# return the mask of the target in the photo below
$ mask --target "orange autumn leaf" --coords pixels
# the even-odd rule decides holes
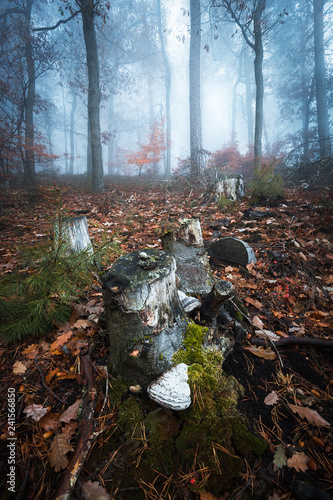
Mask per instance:
[[[55,352],[60,347],[66,343],[72,335],[72,331],[67,331],[69,332],[64,333],[58,337],[56,341],[51,344],[50,348],[50,352],[51,354]]]

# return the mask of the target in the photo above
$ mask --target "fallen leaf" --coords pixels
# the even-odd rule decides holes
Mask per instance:
[[[268,337],[269,338],[274,342],[280,340],[280,337],[273,332],[269,330],[257,330],[256,329],[255,334],[258,338],[262,338],[264,339]]]
[[[247,297],[246,299],[245,297],[245,302],[246,302],[251,305],[252,305],[257,308],[259,309],[263,307],[263,304],[257,300],[255,299],[253,299],[249,297]]]
[[[310,424],[319,426],[320,427],[329,427],[332,425],[319,415],[317,411],[311,409],[306,407],[301,407],[297,405],[289,404],[289,406],[293,412],[298,414],[301,418],[306,419]]]
[[[48,412],[48,408],[45,408],[41,405],[40,405],[33,404],[28,406],[22,411],[27,414],[25,416],[30,417],[37,422],[39,422],[42,417]]]
[[[259,357],[263,357],[262,358],[271,360],[275,359],[276,355],[274,351],[269,347],[270,348],[265,349],[261,347],[251,346],[245,346],[244,349],[249,351],[253,354]]]
[[[89,320],[81,319],[79,319],[74,323],[73,327],[77,328],[81,328],[85,329],[92,325],[91,324]]]
[[[309,458],[304,452],[300,452],[302,453],[295,453],[292,457],[287,460],[287,466],[290,468],[295,468],[297,472],[301,472],[300,471],[304,472],[309,469],[307,465]]]
[[[264,400],[264,403],[269,406],[272,405],[276,404],[279,398],[276,392],[274,391],[273,391],[269,394],[268,394]]]
[[[252,320],[253,325],[259,328],[263,328],[264,327],[264,323],[262,322],[258,316],[254,316]]]
[[[278,494],[274,492],[273,495],[273,496],[268,495],[270,496],[268,496],[268,500],[281,500],[281,498]]]
[[[83,497],[81,497],[85,500],[110,500],[111,498],[104,488],[103,489],[97,481],[93,482],[90,480],[85,483],[82,482],[81,486],[81,490]]]
[[[54,467],[56,472],[58,472],[62,469],[66,468],[68,464],[68,460],[66,456],[67,453],[74,450],[72,446],[68,442],[63,434],[57,434],[51,444],[50,449],[51,450],[50,459],[51,466]]]
[[[285,466],[287,462],[287,458],[286,456],[284,447],[282,445],[278,445],[275,451],[274,456],[273,462],[274,464],[274,470],[280,469],[281,468]]]
[[[198,492],[200,496],[200,500],[218,500],[217,497],[210,493],[203,490],[199,490]]]
[[[26,348],[22,351],[22,354],[25,356],[31,353],[35,353],[37,346],[37,344],[32,344]]]
[[[74,434],[75,433],[78,426],[78,422],[74,421],[69,422],[71,423],[64,424],[66,425],[62,428],[62,432],[64,436],[65,436],[67,440],[71,440],[70,439]]]
[[[64,412],[61,415],[59,419],[62,422],[64,422],[69,423],[71,419],[72,420],[76,420],[78,412],[80,405],[83,401],[82,399],[79,399]]]
[[[72,335],[72,331],[68,331],[59,336],[56,341],[51,344],[50,349],[50,351],[51,355],[55,351],[60,347],[66,343]]]
[[[48,385],[49,385],[52,379],[56,374],[57,372],[58,374],[59,368],[56,368],[52,370],[46,375],[45,379],[45,383]]]
[[[54,414],[50,412],[42,417],[39,422],[40,425],[43,429],[48,430],[56,430],[59,426],[59,414]]]
[[[226,274],[227,273],[231,273],[236,270],[236,269],[231,266],[227,266],[225,269]]]
[[[27,369],[27,367],[20,361],[16,361],[13,366],[13,372],[15,375],[19,375],[24,374]]]

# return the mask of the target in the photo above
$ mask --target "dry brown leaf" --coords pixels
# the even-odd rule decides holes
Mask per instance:
[[[236,269],[231,266],[227,266],[225,269],[226,274],[227,273],[231,273],[235,270],[238,270]]]
[[[307,465],[309,458],[304,452],[300,452],[302,453],[295,453],[292,457],[287,460],[287,466],[290,468],[295,468],[297,472],[301,472],[300,471],[304,472],[309,469]]]
[[[264,324],[258,316],[254,316],[252,320],[253,325],[259,328],[264,328]]]
[[[79,319],[74,323],[73,327],[77,328],[81,328],[85,329],[91,326],[91,322],[88,320],[83,319]]]
[[[244,349],[249,351],[253,354],[259,357],[261,357],[265,359],[271,360],[275,359],[276,355],[274,351],[269,347],[270,348],[265,349],[261,347],[251,346],[245,346]]]
[[[62,422],[69,423],[71,419],[72,420],[76,420],[78,412],[80,405],[83,401],[82,399],[79,399],[64,412],[61,415],[59,419]]]
[[[16,361],[13,366],[13,373],[16,375],[20,375],[25,373],[27,369],[27,367],[20,361]]]
[[[302,407],[297,405],[289,404],[289,406],[293,412],[298,414],[301,418],[306,419],[310,424],[319,426],[320,427],[329,427],[332,425],[328,422],[318,414],[318,412],[307,407]]]
[[[277,334],[269,330],[261,329],[263,330],[256,330],[255,333],[256,337],[264,339],[268,337],[271,341],[275,342],[281,339],[280,338]]]
[[[56,472],[58,472],[62,469],[66,468],[68,464],[68,460],[66,455],[69,451],[73,451],[73,447],[69,444],[63,434],[57,434],[51,444],[50,449],[51,450],[50,457],[50,462],[52,467],[54,467]]]
[[[70,423],[66,424],[65,425],[62,430],[62,432],[68,441],[74,434],[78,426],[78,422],[76,421],[71,421]]]
[[[68,331],[59,336],[56,341],[51,344],[50,349],[50,353],[53,354],[56,350],[67,342],[72,335],[72,331]]]
[[[39,422],[42,417],[49,411],[48,408],[45,408],[41,405],[40,405],[33,404],[28,406],[22,411],[27,414],[25,416],[30,417],[37,422]]]
[[[278,494],[274,492],[273,495],[273,496],[268,495],[270,496],[268,496],[268,500],[281,500],[281,498]]]
[[[48,430],[56,430],[59,425],[59,414],[55,414],[50,412],[42,417],[39,422],[40,425],[43,429]]]
[[[81,486],[82,498],[85,500],[110,500],[111,498],[104,488],[103,489],[97,481],[93,482],[90,480],[85,483],[82,483]]]
[[[274,391],[273,391],[269,394],[268,394],[264,400],[264,403],[269,406],[272,405],[276,404],[279,398],[276,392]]]
[[[29,354],[35,353],[37,346],[37,344],[32,344],[26,348],[22,351],[22,354],[25,356]]]
[[[251,305],[252,305],[257,308],[259,309],[263,307],[263,304],[257,300],[255,299],[253,299],[249,297],[247,297],[246,299],[245,297],[245,302],[246,302]]]
[[[52,379],[56,374],[57,372],[58,374],[59,368],[56,368],[52,370],[46,375],[45,379],[45,383],[48,385],[49,385]]]

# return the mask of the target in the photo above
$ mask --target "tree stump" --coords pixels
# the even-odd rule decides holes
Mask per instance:
[[[164,251],[174,256],[177,264],[177,275],[180,281],[179,286],[180,290],[187,294],[204,294],[210,292],[214,283],[214,278],[211,271],[208,258],[203,243],[200,223],[198,219],[184,219],[178,229],[166,233],[162,238],[162,242]]]
[[[81,251],[85,250],[92,254],[93,250],[92,245],[89,235],[87,220],[86,216],[81,216],[77,217],[70,217],[65,219],[62,223],[60,229],[63,235],[68,241],[69,246],[70,250],[75,251]],[[56,237],[59,232],[59,221],[57,221],[54,226],[54,229]]]
[[[163,251],[154,249],[143,252],[136,252],[123,256],[116,261],[102,279],[103,285],[103,293],[108,331],[110,339],[110,361],[114,370],[128,381],[137,384],[146,385],[171,366],[173,354],[181,347],[187,324],[186,316],[179,299],[175,276],[176,266],[175,259]]]

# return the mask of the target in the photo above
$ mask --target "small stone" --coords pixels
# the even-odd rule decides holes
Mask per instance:
[[[138,385],[131,386],[129,387],[129,391],[134,394],[141,394],[143,391],[142,387],[138,384]]]
[[[191,393],[188,381],[187,365],[184,363],[180,363],[165,372],[157,379],[150,384],[147,390],[149,397],[154,401],[166,408],[179,411],[188,408],[191,403]]]

